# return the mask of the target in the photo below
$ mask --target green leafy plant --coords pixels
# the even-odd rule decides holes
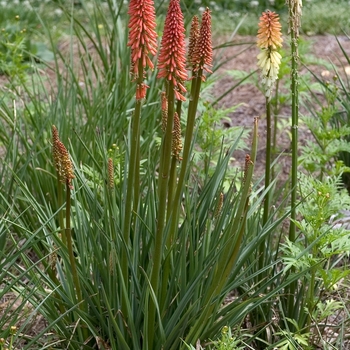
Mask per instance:
[[[14,82],[13,89],[4,89],[0,107],[0,137],[2,160],[0,168],[0,298],[11,292],[14,299],[0,310],[6,310],[0,320],[0,338],[11,339],[11,346],[31,350],[58,346],[71,349],[180,349],[204,347],[218,349],[305,347],[321,338],[326,319],[346,305],[333,297],[348,274],[347,269],[338,267],[348,247],[347,230],[337,227],[339,210],[348,206],[348,198],[340,188],[340,175],[345,168],[340,165],[338,173],[331,172],[333,158],[318,169],[317,176],[303,178],[293,184],[299,191],[293,202],[295,233],[288,241],[284,222],[290,218],[289,193],[277,187],[277,179],[267,174],[268,182],[253,176],[254,166],[261,161],[257,156],[258,120],[252,121],[251,148],[239,168],[233,167],[232,160],[235,150],[243,148],[248,139],[247,132],[236,128],[221,131],[217,126],[234,107],[220,111],[217,103],[224,94],[211,104],[206,89],[211,86],[212,52],[209,9],[204,11],[201,23],[195,16],[190,33],[190,54],[185,57],[183,16],[177,0],[171,0],[159,54],[155,13],[151,2],[147,2],[147,17],[142,17],[138,7],[131,4],[129,34],[125,17],[126,9],[122,2],[81,1],[75,6],[64,2],[59,4],[70,37],[65,46],[58,47],[50,25],[43,19],[41,25],[54,55],[53,64],[32,65],[31,80]],[[322,143],[328,134],[329,113],[324,110],[324,133],[315,134]],[[30,336],[31,325],[36,317],[42,317],[44,326]],[[253,72],[242,77],[229,91],[248,79]],[[17,325],[17,331],[9,338],[9,325]],[[329,144],[325,143],[319,154],[327,153]],[[153,54],[159,58],[157,70],[152,58]],[[137,24],[146,18],[144,25],[141,33]],[[291,99],[295,115],[297,111],[296,99]],[[192,76],[186,83],[188,69]]]
[[[48,325],[25,344],[24,349],[42,348],[45,341],[63,343],[73,349],[82,347],[87,349],[99,346],[128,349],[159,348],[177,349],[182,346],[181,337],[190,343],[200,338],[215,337],[225,323],[235,323],[255,305],[254,298],[243,301],[243,296],[227,307],[221,306],[225,297],[237,284],[242,264],[255,248],[254,240],[242,246],[247,220],[255,215],[249,200],[257,143],[257,120],[254,126],[252,155],[246,157],[240,191],[229,185],[221,202],[229,162],[239,141],[239,136],[229,148],[217,152],[218,139],[211,150],[216,166],[215,171],[205,169],[201,190],[190,175],[193,167],[193,151],[198,133],[195,120],[201,113],[197,108],[201,83],[204,78],[202,61],[194,61],[190,104],[183,111],[178,101],[183,92],[167,81],[167,124],[160,147],[155,141],[161,126],[159,103],[143,102],[143,75],[140,67],[137,83],[136,106],[134,84],[125,68],[130,68],[126,37],[119,36],[125,26],[111,0],[109,13],[116,15],[113,29],[102,39],[101,28],[102,8],[96,3],[95,14],[85,13],[95,25],[93,36],[69,10],[65,9],[78,42],[76,51],[72,41],[70,53],[55,50],[56,85],[45,89],[46,80],[40,80],[37,87],[23,86],[29,102],[14,109],[8,107],[4,101],[1,120],[4,126],[2,141],[13,148],[6,156],[3,171],[7,191],[1,190],[1,206],[5,209],[6,219],[1,236],[14,243],[1,258],[2,276],[8,291],[17,290],[22,301],[33,305],[32,318],[38,311],[46,320]],[[185,141],[180,165],[172,143],[173,127],[176,121],[175,112],[182,115],[187,114]],[[158,101],[160,82],[155,73],[149,72],[147,101]],[[49,130],[55,124],[60,137],[50,141]],[[24,287],[23,270],[30,281],[29,290]],[[46,339],[43,335],[50,329],[56,330],[52,338]],[[79,70],[73,70],[75,53],[79,59]],[[30,320],[20,327],[18,334],[24,334]],[[17,249],[19,237],[26,242],[21,249]],[[16,116],[19,112],[25,116],[18,124]],[[3,268],[11,262],[13,273]],[[103,27],[108,29],[109,23],[106,17]],[[55,150],[56,158],[52,159],[52,144]],[[6,254],[12,249],[17,253],[13,256]],[[11,97],[20,100],[21,96],[14,93]],[[90,54],[91,46],[97,57]],[[70,170],[63,170],[71,162]],[[50,98],[54,90],[56,99]]]
[[[338,102],[339,94],[338,87],[333,83],[326,83],[326,88],[325,92],[326,104],[317,99],[315,95],[315,105],[306,104],[311,113],[311,117],[304,117],[303,120],[311,131],[315,141],[311,140],[307,140],[300,158],[304,168],[308,171],[314,173],[318,173],[321,179],[325,175],[338,175],[341,173],[344,178],[349,171],[348,164],[342,161],[342,155],[346,155],[350,150],[347,140],[350,134],[350,128],[346,123],[341,122]],[[313,106],[320,106],[317,109]]]
[[[225,350],[241,350],[246,349],[246,346],[242,343],[241,339],[239,339],[233,334],[231,329],[227,326],[224,326],[221,331],[221,335],[219,339],[211,342],[206,347],[206,349]],[[192,345],[187,345],[188,349],[199,350],[203,349],[200,343],[196,344],[196,348]]]
[[[29,72],[32,60],[41,61],[41,60],[50,61],[53,59],[52,52],[48,50],[45,44],[33,38],[33,33],[31,29],[27,29],[25,21],[23,21],[18,14],[11,21],[7,20],[7,23],[2,28],[0,32],[0,74],[5,74],[12,80],[23,80]]]
[[[26,38],[27,36],[24,29],[20,30],[8,30],[4,29],[1,31],[0,42],[0,71],[2,74],[6,74],[12,77],[17,77],[23,79],[25,75],[25,71],[31,66],[25,60]]]
[[[295,223],[301,233],[295,244],[288,240],[283,245],[284,262],[286,266],[285,272],[291,269],[295,271],[307,271],[303,282],[297,291],[299,303],[295,305],[293,319],[297,321],[299,330],[309,333],[318,324],[333,313],[336,309],[343,308],[342,303],[328,301],[323,298],[329,298],[338,282],[350,273],[346,266],[338,265],[349,249],[349,231],[333,225],[332,218],[348,208],[350,204],[350,199],[345,190],[339,191],[341,181],[340,177],[330,176],[321,181],[310,176],[301,176],[301,182],[302,194],[306,199],[298,208],[298,213],[303,219]]]

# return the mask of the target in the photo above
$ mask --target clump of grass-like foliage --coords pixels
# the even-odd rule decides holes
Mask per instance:
[[[333,122],[324,109],[318,116],[325,131],[316,135],[317,143],[325,146],[313,155],[320,166],[314,174],[305,158],[299,166],[297,140],[298,105],[297,18],[296,0],[289,3],[292,40],[293,173],[290,192],[277,189],[277,180],[270,175],[275,162],[267,162],[265,183],[253,177],[258,145],[258,119],[252,120],[249,138],[246,130],[235,128],[226,133],[216,125],[235,107],[220,111],[208,92],[214,84],[212,77],[220,63],[213,61],[210,11],[206,8],[201,19],[192,19],[187,53],[185,46],[185,29],[179,0],[171,0],[163,29],[151,0],[131,0],[129,9],[122,1],[82,1],[75,7],[60,1],[57,5],[69,31],[69,38],[58,42],[48,22],[37,16],[53,56],[52,62],[27,51],[25,66],[14,49],[16,69],[7,70],[8,84],[2,88],[0,109],[0,300],[11,293],[12,298],[0,304],[0,347],[34,349],[54,347],[72,349],[173,349],[204,348],[213,349],[268,348],[290,349],[327,342],[339,345],[342,339],[323,340],[328,318],[334,313],[346,309],[342,283],[349,272],[343,258],[349,248],[349,231],[333,224],[336,216],[350,206],[349,196],[341,187],[341,178],[346,168],[339,162],[337,172],[329,171],[333,158],[319,162],[327,148],[327,129]],[[240,167],[232,170],[233,151],[244,148],[247,154]],[[24,53],[23,41],[15,42]],[[302,165],[304,175],[295,176]],[[34,327],[39,316],[42,327]],[[267,97],[267,110],[272,114]]]

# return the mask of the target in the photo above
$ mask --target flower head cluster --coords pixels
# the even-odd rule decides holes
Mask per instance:
[[[60,181],[64,183],[71,189],[73,188],[71,180],[75,177],[74,175],[73,166],[71,161],[67,150],[63,143],[60,141],[57,129],[53,124],[52,129],[53,155],[55,167],[59,177]]]
[[[260,16],[259,28],[257,37],[258,39],[257,43],[258,47],[268,49],[268,48],[272,49],[276,49],[283,46],[282,45],[283,40],[281,36],[281,25],[279,22],[279,15],[274,12],[268,10],[265,12],[263,12],[261,18]]]
[[[195,46],[193,52],[189,52],[189,60],[194,72],[197,72],[201,70],[204,70],[210,73],[212,73],[210,69],[206,67],[212,67],[212,59],[213,55],[211,33],[211,16],[209,8],[205,8],[207,9],[203,12],[201,25],[200,30],[198,36],[195,41]],[[204,76],[202,76],[202,80],[206,80]]]
[[[257,44],[261,51],[258,56],[258,65],[262,71],[262,83],[265,87],[265,96],[270,98],[273,85],[278,77],[280,62],[281,64],[281,56],[276,50],[282,46],[281,26],[279,22],[279,16],[274,12],[267,10],[260,18]]]
[[[156,55],[157,51],[157,41],[155,13],[154,3],[153,0],[130,0],[129,9],[128,13],[130,17],[129,26],[129,37],[128,44],[131,48],[131,72],[136,80],[140,74],[139,70],[141,64],[144,69],[148,66],[151,69],[155,68],[149,56],[150,55]],[[138,83],[136,94],[136,99],[139,100],[145,97],[146,93],[146,89],[148,86],[143,83]]]
[[[184,22],[184,18],[180,7],[179,0],[170,0],[168,11],[166,17],[160,52],[158,62],[159,73],[158,74],[158,78],[164,78],[171,82],[174,88],[175,99],[184,101],[185,97],[182,95],[187,91],[184,85],[184,81],[187,79],[186,62],[185,37]]]

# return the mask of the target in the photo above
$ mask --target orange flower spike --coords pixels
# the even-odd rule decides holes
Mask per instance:
[[[188,62],[191,67],[194,65],[193,58],[193,57],[198,39],[199,37],[199,23],[197,15],[192,18],[190,33],[189,38],[188,57]]]
[[[186,56],[185,41],[184,18],[180,7],[179,0],[170,0],[168,11],[166,17],[163,35],[161,42],[161,47],[158,62],[158,70],[159,68],[158,78],[164,78],[172,82],[174,87],[175,99],[184,101],[185,97],[182,95],[187,91],[183,84],[188,77],[186,69]]]
[[[200,29],[199,37],[197,41],[195,49],[193,53],[192,61],[194,66],[194,71],[203,70],[208,71],[206,72],[213,73],[208,67],[212,67],[213,52],[212,48],[211,27],[211,16],[209,8],[207,8],[203,13],[202,17],[202,21]],[[202,80],[204,81],[206,77],[202,76]]]
[[[262,73],[262,83],[265,88],[265,96],[270,99],[273,86],[278,77],[281,60],[281,56],[276,50],[282,46],[283,41],[281,33],[281,25],[279,22],[279,16],[275,13],[268,10],[260,16],[259,28],[257,38],[257,45],[261,50],[257,58],[258,60],[258,65],[261,69]]]
[[[62,173],[63,179],[62,179],[70,189],[74,189],[71,180],[76,177],[74,175],[73,166],[69,156],[69,154],[66,148],[62,142],[60,141],[58,145],[61,158],[62,168]]]
[[[55,126],[52,126],[53,153],[53,156],[56,170],[57,170],[59,178],[61,182],[65,182],[70,189],[74,189],[73,188],[71,181],[75,177],[74,175],[73,166],[71,161],[67,150],[63,143],[60,141],[57,129]]]
[[[61,171],[61,165],[59,149],[59,142],[60,142],[57,128],[53,125],[52,128],[52,151],[53,155],[54,163],[56,170],[60,177]]]
[[[154,3],[153,0],[130,0],[129,8],[128,12],[130,19],[128,26],[129,28],[129,40],[127,45],[131,47],[131,64],[132,72],[138,79],[139,71],[139,60],[141,60],[143,68],[148,67],[153,70],[154,66],[148,55],[156,55],[157,51],[157,45],[156,22]],[[146,86],[142,87],[144,91],[147,86]]]
[[[270,48],[275,50],[278,48],[282,47],[282,43],[283,41],[281,31],[281,25],[279,21],[279,15],[274,12],[268,10],[265,12],[263,12],[260,18],[259,27],[257,38],[258,38],[257,43],[258,47],[262,49],[266,48],[266,49]]]

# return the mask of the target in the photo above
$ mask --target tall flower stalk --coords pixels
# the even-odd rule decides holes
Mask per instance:
[[[74,286],[75,290],[76,300],[81,310],[84,309],[82,293],[73,248],[73,242],[71,230],[71,191],[73,187],[72,181],[75,177],[72,163],[68,152],[65,146],[61,141],[56,127],[52,125],[52,140],[53,144],[52,148],[54,163],[57,173],[58,182],[64,184],[66,189],[66,199],[65,222],[60,215],[59,221],[62,237],[62,243],[67,249],[69,258],[69,262]],[[58,191],[62,191],[63,190],[62,186],[59,186]],[[84,327],[85,338],[87,337],[86,330]],[[59,193],[59,198],[62,198],[62,193]]]
[[[298,141],[298,78],[298,48],[299,30],[301,14],[302,0],[288,0],[289,12],[289,26],[291,38],[291,73],[292,105],[292,126],[291,130],[292,138],[292,183],[291,206],[291,219],[289,237],[290,241],[295,241],[296,231],[295,221],[296,217],[297,187],[297,173],[298,153],[298,149],[297,145]]]
[[[188,55],[188,64],[192,71],[192,81],[190,94],[191,96],[189,104],[183,151],[181,162],[181,167],[175,192],[168,197],[169,203],[169,210],[168,217],[170,221],[170,228],[167,234],[166,245],[168,252],[163,271],[163,281],[161,293],[161,305],[165,305],[165,301],[167,296],[167,283],[170,270],[170,262],[172,254],[172,248],[175,241],[175,235],[177,231],[180,207],[180,200],[182,196],[186,176],[190,159],[190,155],[193,138],[193,134],[201,84],[205,79],[203,71],[211,72],[208,67],[212,67],[212,57],[211,24],[211,16],[208,7],[202,15],[202,22],[200,28],[198,18],[194,16],[191,27]],[[169,185],[174,186],[174,181]],[[173,165],[175,160],[173,156]],[[172,187],[171,191],[175,190]]]
[[[258,56],[258,65],[261,70],[262,83],[264,90],[266,101],[266,154],[265,177],[265,190],[266,192],[264,201],[263,222],[264,226],[267,222],[269,217],[270,201],[270,193],[266,190],[269,188],[271,181],[271,160],[272,134],[271,111],[271,102],[270,104],[271,95],[274,84],[278,77],[281,56],[277,51],[282,45],[281,25],[279,22],[279,16],[274,12],[268,10],[264,12],[260,18],[259,27],[257,38],[257,45],[261,50]],[[262,242],[260,248],[259,263],[259,267],[262,268],[264,264],[264,242]]]
[[[299,105],[298,96],[298,49],[299,29],[301,21],[302,7],[302,0],[288,0],[289,14],[289,28],[291,39],[291,81],[292,103],[292,125],[291,129],[292,139],[292,159],[291,182],[292,189],[291,190],[291,217],[289,235],[289,240],[294,242],[296,238],[296,206],[297,202],[298,162],[298,103]],[[288,307],[288,316],[294,318],[295,302],[294,297],[297,286],[297,282],[293,282],[290,286],[289,290]]]
[[[204,71],[211,73],[210,67],[212,66],[213,53],[212,49],[211,26],[211,15],[208,7],[203,13],[202,20],[200,28],[199,29],[198,18],[195,16],[192,21],[189,46],[188,62],[192,72],[192,79],[188,112],[183,151],[181,166],[178,183],[172,206],[174,210],[171,220],[171,226],[167,244],[169,244],[173,241],[178,221],[178,210],[183,189],[187,170],[190,159],[190,154],[192,142],[200,90],[202,81],[205,81]]]
[[[127,183],[127,187],[123,225],[123,237],[125,245],[128,246],[132,220],[132,212],[137,210],[139,202],[140,182],[139,178],[140,166],[140,132],[141,104],[143,99],[145,99],[148,86],[144,83],[145,75],[145,71],[147,67],[153,71],[154,65],[149,56],[157,54],[157,41],[155,11],[153,0],[130,0],[128,13],[130,17],[129,24],[129,36],[128,45],[131,49],[131,73],[133,80],[136,84],[136,99],[135,110],[132,118],[131,129],[130,150]],[[124,251],[121,261],[123,275],[125,284],[128,285],[128,272],[127,253]]]
[[[170,0],[169,7],[167,12],[159,57],[158,62],[158,78],[164,78],[166,87],[166,99],[167,103],[166,124],[165,130],[162,141],[159,171],[158,188],[159,201],[158,206],[157,225],[154,244],[153,265],[150,279],[152,288],[155,294],[158,295],[159,281],[159,276],[164,247],[164,233],[168,198],[170,181],[171,162],[173,149],[174,116],[175,112],[175,101],[181,102],[185,100],[186,89],[183,82],[188,78],[186,67],[186,60],[184,18],[180,6],[179,0]],[[148,348],[151,350],[154,338],[154,328],[156,312],[156,305],[154,300],[150,296],[150,303],[147,322],[148,324]]]

